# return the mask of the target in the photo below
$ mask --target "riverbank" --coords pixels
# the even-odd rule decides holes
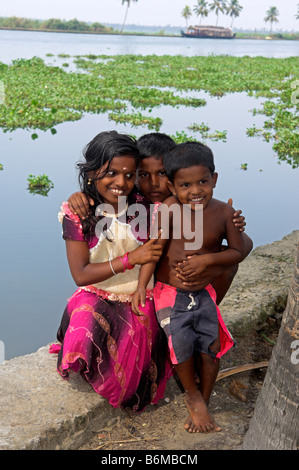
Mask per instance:
[[[25,449],[40,450],[79,449],[90,439],[93,434],[116,420],[121,421],[126,416],[122,411],[112,409],[105,400],[98,396],[81,377],[74,374],[65,382],[56,371],[56,356],[48,354],[48,346],[44,346],[34,353],[9,360],[0,365],[0,450],[18,450]],[[299,231],[294,231],[279,241],[256,248],[241,265],[229,292],[220,307],[223,316],[228,327],[233,335],[247,335],[268,318],[282,313],[285,307],[290,283],[294,268],[294,260],[299,240]]]
[[[19,28],[5,27],[0,27],[0,30],[22,31],[35,32],[57,33],[76,34],[93,35],[118,36],[134,36],[157,37],[161,37],[182,38],[182,34],[177,34],[155,33],[126,31],[122,32],[118,31],[113,32],[95,31],[68,30],[52,29]],[[299,40],[299,33],[270,33],[266,34],[262,33],[237,33],[234,39],[244,39],[267,40]]]

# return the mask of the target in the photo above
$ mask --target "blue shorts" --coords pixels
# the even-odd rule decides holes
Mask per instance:
[[[225,326],[216,303],[216,293],[211,285],[206,286],[204,289],[190,292],[179,289],[161,282],[157,282],[154,291],[154,300],[158,322],[165,332],[167,336],[171,360],[173,364],[182,363],[189,359],[195,352],[207,354],[214,358],[223,355],[228,349],[234,345],[234,341]],[[216,354],[210,347],[218,337],[220,341],[220,351]]]

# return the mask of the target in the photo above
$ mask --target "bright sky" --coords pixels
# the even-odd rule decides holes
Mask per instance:
[[[122,4],[121,0],[16,0],[10,0],[0,5],[0,16],[17,16],[40,19],[57,18],[69,20],[75,18],[84,21],[96,21],[104,23],[115,23],[122,24],[124,18],[126,6]],[[277,7],[279,14],[279,23],[273,23],[273,31],[280,29],[299,31],[299,20],[295,19],[299,4],[299,0],[238,0],[243,9],[238,19],[234,19],[234,27],[239,28],[259,29],[265,27],[264,18],[268,9],[273,6]],[[185,26],[185,19],[180,15],[183,9],[187,4],[192,10],[197,0],[138,0],[137,2],[131,1],[126,23],[132,23],[142,25],[160,25]],[[222,26],[229,26],[231,21],[230,17],[219,14],[218,24]],[[209,15],[204,24],[216,24],[216,16],[213,12]],[[200,21],[193,15],[189,20],[188,24],[195,24]]]

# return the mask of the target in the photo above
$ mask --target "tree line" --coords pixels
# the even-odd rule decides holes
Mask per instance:
[[[51,18],[47,20],[37,20],[17,17],[13,16],[14,17],[0,17],[0,28],[19,29],[49,30],[62,31],[70,31],[93,32],[101,32],[110,33],[114,31],[113,28],[104,26],[102,23],[96,22],[89,24],[85,22],[74,19],[68,21],[55,18]]]

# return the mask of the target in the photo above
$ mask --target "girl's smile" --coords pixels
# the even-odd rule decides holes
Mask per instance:
[[[118,196],[127,196],[132,190],[135,184],[136,172],[136,162],[134,157],[129,155],[114,157],[111,161],[108,169],[108,162],[94,175],[96,179],[94,181],[96,188],[104,203],[111,204],[116,210],[118,206]]]

